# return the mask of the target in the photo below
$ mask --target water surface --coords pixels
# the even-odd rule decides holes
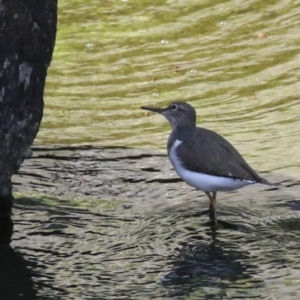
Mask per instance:
[[[298,1],[279,0],[265,1],[163,1],[159,0],[149,1],[94,1],[59,1],[59,20],[56,47],[48,77],[45,98],[46,108],[42,128],[35,143],[63,144],[83,143],[164,149],[169,126],[163,117],[148,115],[139,109],[142,104],[163,106],[176,99],[187,101],[196,107],[199,125],[215,130],[226,137],[261,171],[279,171],[288,175],[299,175],[298,131],[300,126],[299,78],[300,58],[299,22],[300,8]]]
[[[260,297],[264,299],[299,299],[299,236],[300,220],[299,181],[268,173],[263,175],[271,181],[283,183],[281,188],[259,186],[249,187],[229,193],[218,193],[218,217],[221,225],[217,231],[211,228],[207,216],[208,201],[207,197],[178,180],[165,155],[154,154],[146,150],[136,150],[121,148],[64,148],[51,149],[34,148],[34,156],[25,162],[14,182],[16,194],[27,192],[36,193],[35,197],[18,197],[15,202],[14,214],[15,230],[11,246],[14,252],[10,258],[10,264],[18,266],[2,275],[13,285],[13,290],[28,296],[30,300],[39,299],[228,299],[236,298],[253,299]],[[48,195],[41,198],[41,193]],[[7,285],[2,290],[7,291]]]
[[[8,291],[28,299],[132,299],[299,299],[299,230],[300,226],[299,203],[299,142],[300,112],[299,91],[300,47],[299,30],[300,10],[299,1],[278,0],[264,1],[200,1],[144,0],[70,1],[60,0],[59,5],[59,20],[56,47],[48,75],[45,96],[45,116],[35,144],[50,146],[46,150],[35,148],[33,158],[27,161],[14,179],[16,192],[22,194],[15,202],[14,216],[15,228],[11,248],[0,248],[2,260],[3,291]],[[141,104],[164,106],[177,99],[190,102],[198,112],[198,124],[221,133],[237,147],[251,165],[269,179],[283,182],[283,188],[247,187],[238,192],[218,194],[218,211],[220,220],[227,223],[216,232],[207,224],[207,215],[203,214],[208,204],[204,196],[178,180],[165,155],[165,143],[171,128],[163,118],[140,110]],[[84,144],[111,148],[80,148],[65,153],[62,149],[50,150],[56,144]],[[25,192],[37,197],[23,197]]]
[[[230,222],[231,226],[221,228],[215,233],[207,224],[207,216],[201,214],[208,207],[205,197],[186,196],[185,202],[177,205],[158,206],[150,208],[146,205],[134,209],[120,203],[112,207],[104,201],[99,202],[97,208],[90,210],[61,205],[63,202],[48,204],[39,199],[38,204],[31,200],[19,200],[16,205],[14,218],[15,230],[12,246],[15,252],[22,255],[26,266],[31,266],[32,286],[41,299],[117,299],[230,299],[235,298],[248,299],[262,298],[267,299],[299,299],[299,231],[300,223],[299,212],[292,211],[289,205],[271,192],[260,192],[268,202],[261,204],[262,196],[250,200],[247,196],[242,199],[246,202],[237,201],[237,195],[232,196],[238,205],[227,196],[222,195],[219,208],[219,220]],[[25,276],[22,272],[17,277]]]

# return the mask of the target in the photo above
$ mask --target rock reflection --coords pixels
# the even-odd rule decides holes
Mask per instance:
[[[33,263],[30,263],[24,259],[24,257],[18,252],[14,250],[10,247],[10,243],[13,231],[13,223],[11,217],[8,215],[2,215],[0,219],[0,283],[1,299],[32,299],[32,300],[36,299],[36,292],[32,278]]]

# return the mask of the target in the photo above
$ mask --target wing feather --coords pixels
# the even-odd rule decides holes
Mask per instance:
[[[178,134],[176,135],[182,142],[177,149],[177,153],[184,167],[192,171],[205,173],[210,175],[226,177],[243,180],[247,180],[259,183],[270,184],[266,180],[259,176],[249,165],[240,154],[228,141],[218,134],[212,131],[202,128],[196,128],[191,132],[190,127],[188,133],[183,130]]]

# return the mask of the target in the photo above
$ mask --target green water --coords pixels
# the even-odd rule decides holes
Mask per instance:
[[[299,80],[300,56],[299,21],[300,7],[297,1],[101,1],[59,1],[59,18],[56,47],[48,76],[45,97],[45,115],[36,143],[43,144],[65,144],[84,143],[102,145],[117,145],[133,147],[145,147],[164,149],[166,139],[170,129],[166,121],[159,116],[146,116],[140,109],[140,105],[151,104],[163,106],[176,99],[187,101],[196,107],[198,115],[198,124],[217,131],[228,138],[246,157],[249,162],[256,165],[260,171],[275,171],[296,176],[300,175],[299,167],[300,157],[298,146],[300,121]],[[264,32],[264,39],[258,36]]]

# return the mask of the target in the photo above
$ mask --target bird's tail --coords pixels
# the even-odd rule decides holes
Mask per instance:
[[[273,186],[274,187],[278,187],[282,185],[279,183],[272,183],[265,179],[261,177],[260,178],[259,183],[265,185]]]

